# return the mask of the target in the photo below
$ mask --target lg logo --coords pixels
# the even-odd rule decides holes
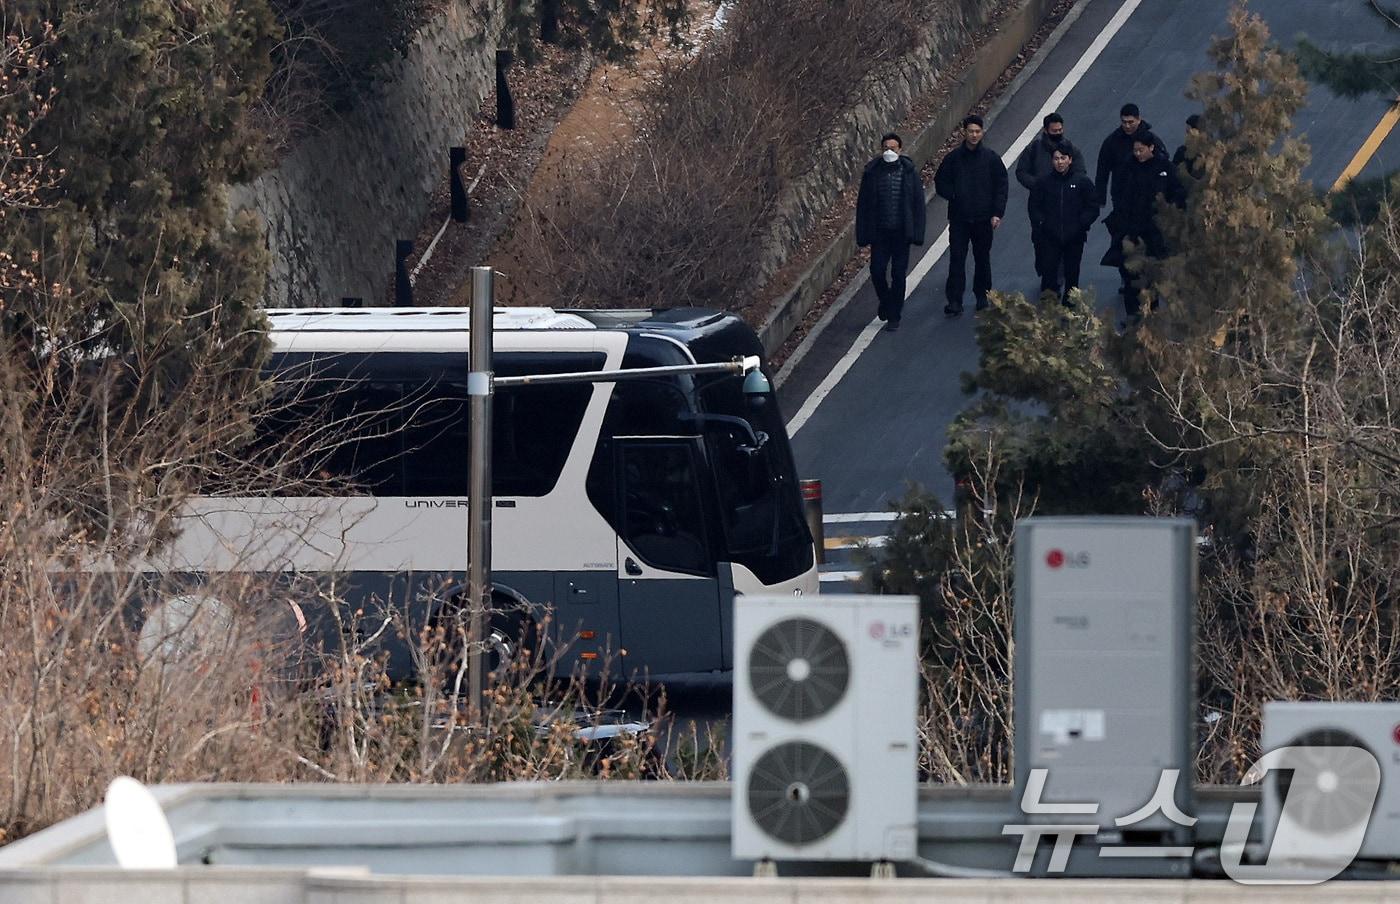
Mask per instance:
[[[1090,556],[1088,552],[1084,551],[1068,553],[1057,548],[1049,551],[1046,556],[1046,563],[1049,568],[1057,570],[1064,567],[1073,568],[1086,568],[1090,566]]]
[[[879,641],[909,638],[913,636],[913,626],[909,624],[889,624],[881,622],[872,622],[869,626],[869,634],[871,638]]]

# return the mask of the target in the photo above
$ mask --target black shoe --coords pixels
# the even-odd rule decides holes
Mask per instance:
[[[960,316],[963,312],[964,309],[962,303],[954,304],[950,302],[944,306],[944,314],[950,317]]]
[[[988,300],[984,297],[980,297],[976,299],[975,306],[975,311],[978,312],[984,311],[988,306]]]
[[[877,310],[877,319],[881,321],[885,321],[888,319],[887,315],[886,310],[882,304]]]
[[[898,331],[901,322],[897,319],[890,319],[884,328],[884,332],[893,332]]]

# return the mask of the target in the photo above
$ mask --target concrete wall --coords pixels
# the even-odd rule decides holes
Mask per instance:
[[[273,868],[364,867],[376,874],[532,876],[747,876],[752,864],[731,857],[732,786],[723,782],[574,782],[506,782],[494,785],[208,784],[156,786],[153,790],[170,822],[180,864]],[[1002,832],[1013,811],[1012,790],[1007,785],[924,786],[918,790],[918,854],[935,861],[1004,872],[1011,868],[1020,838]],[[115,865],[101,808],[96,808],[0,849],[0,870],[54,867],[101,868]],[[1196,843],[1206,850],[1219,845],[1230,809],[1237,802],[1258,801],[1258,786],[1198,788]],[[1087,875],[1155,875],[1166,861],[1113,858],[1110,870],[1083,841],[1074,848],[1086,858]],[[784,876],[867,876],[867,864],[783,864]],[[901,867],[901,875],[918,876],[917,871]]]
[[[324,306],[349,295],[379,301],[392,283],[394,239],[415,236],[428,209],[429,195],[448,171],[447,148],[460,144],[485,95],[494,87],[495,50],[503,27],[505,0],[447,0],[441,13],[419,32],[406,58],[393,62],[392,75],[375,95],[337,126],[296,146],[279,165],[250,184],[230,188],[231,209],[253,208],[262,215],[273,260],[266,296],[268,306]]]

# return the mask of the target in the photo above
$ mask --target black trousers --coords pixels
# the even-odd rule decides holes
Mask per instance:
[[[1121,282],[1120,293],[1123,298],[1125,314],[1130,317],[1137,317],[1141,311],[1141,296],[1146,284],[1141,274],[1134,274],[1121,263],[1118,267]],[[1160,231],[1155,230],[1141,235],[1130,234],[1115,240],[1121,242],[1123,237],[1135,245],[1143,245],[1146,256],[1153,259],[1163,259],[1166,255],[1166,242]],[[1156,310],[1159,302],[1155,295],[1151,301],[1152,310]]]
[[[897,321],[901,318],[906,290],[906,279],[910,254],[910,245],[901,230],[879,230],[871,247],[871,280],[879,301],[879,312],[888,320]]]
[[[1035,252],[1041,275],[1040,292],[1053,291],[1065,298],[1071,290],[1079,287],[1082,259],[1085,243],[1081,237],[1066,241],[1040,235],[1035,244]],[[1064,278],[1063,289],[1060,282],[1061,272]]]
[[[949,273],[946,285],[946,296],[948,304],[958,308],[962,308],[962,299],[966,286],[966,257],[969,243],[972,249],[974,261],[973,294],[978,301],[984,301],[992,286],[991,259],[990,254],[994,232],[990,220],[968,221],[952,220],[949,224]]]

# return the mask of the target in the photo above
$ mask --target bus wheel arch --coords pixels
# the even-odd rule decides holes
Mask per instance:
[[[519,678],[528,678],[533,672],[546,668],[549,663],[547,610],[510,586],[495,582],[492,586],[491,602],[482,624],[482,641],[485,647],[487,666],[486,683],[490,686],[507,679],[514,671]],[[458,645],[451,661],[459,662],[465,639],[466,621],[468,617],[466,586],[456,586],[444,595],[447,602],[439,605],[434,618],[462,619],[457,630],[463,643]]]

